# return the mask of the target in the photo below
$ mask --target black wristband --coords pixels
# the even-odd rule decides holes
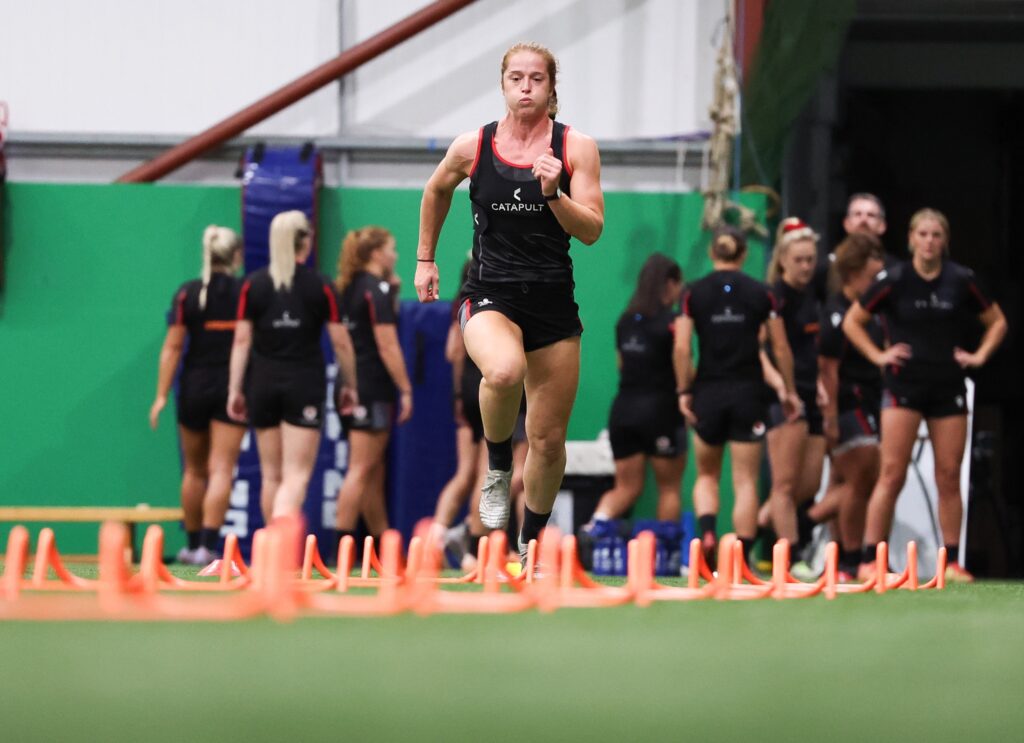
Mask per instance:
[[[432,258],[428,259],[417,258],[417,262],[430,262],[432,263],[436,261]]]

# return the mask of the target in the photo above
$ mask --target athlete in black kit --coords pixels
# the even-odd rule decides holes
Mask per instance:
[[[901,491],[921,419],[926,421],[934,452],[940,523],[949,561],[947,580],[969,581],[973,579],[959,562],[959,541],[963,511],[960,490],[960,466],[967,437],[965,370],[984,365],[1006,334],[1006,321],[1000,308],[980,289],[972,271],[944,258],[950,234],[946,216],[930,208],[916,212],[910,221],[909,244],[913,259],[882,272],[862,297],[848,310],[842,329],[862,354],[884,370],[883,410],[881,416],[881,474],[872,493],[868,509],[861,577],[869,577],[876,544],[889,536],[897,497]],[[873,314],[884,315],[892,344],[883,350],[871,339],[866,328]],[[970,354],[959,346],[976,317],[985,326],[984,334],[976,351]]]
[[[682,272],[677,262],[660,253],[649,256],[641,270],[634,293],[616,326],[616,343],[620,369],[619,391],[611,407],[608,429],[615,465],[615,486],[601,497],[592,521],[619,518],[637,501],[643,488],[646,462],[651,463],[658,489],[657,519],[677,522],[680,516],[680,482],[685,465],[686,441],[685,422],[676,403],[676,380],[673,365],[674,324],[678,314],[676,308],[682,289]]]
[[[384,228],[370,226],[349,232],[344,239],[340,254],[337,287],[340,293],[341,311],[355,348],[360,402],[343,420],[349,439],[349,461],[347,473],[338,495],[336,526],[338,540],[354,533],[358,517],[362,515],[368,529],[377,541],[388,526],[385,495],[385,455],[398,398],[397,424],[403,424],[413,415],[412,389],[397,334],[396,291],[392,282],[397,256],[394,236]]]
[[[769,412],[770,421],[767,442],[772,481],[769,503],[775,533],[799,548],[801,541],[798,529],[797,506],[812,499],[820,485],[825,452],[821,413],[818,404],[818,338],[820,307],[811,285],[817,259],[817,234],[799,218],[791,217],[780,222],[773,255],[767,273],[778,303],[778,312],[783,321],[789,346],[792,352],[796,390],[802,403],[803,413],[799,419],[787,422],[780,404],[772,405]],[[766,365],[768,376],[780,396],[785,397],[785,385],[771,367]]]
[[[883,266],[883,250],[877,238],[867,233],[852,233],[836,249],[833,270],[839,286],[823,306],[819,342],[819,374],[828,399],[823,412],[825,433],[835,477],[824,498],[812,508],[813,520],[819,522],[838,513],[839,575],[842,583],[854,580],[859,569],[867,503],[878,476],[879,460],[879,423],[882,389],[881,371],[851,345],[842,330],[842,322],[849,308],[867,288]],[[866,329],[877,347],[883,347],[885,339],[881,318],[875,315]]]
[[[178,553],[178,561],[187,564],[206,564],[215,559],[219,534],[228,506],[233,472],[245,431],[245,422],[232,421],[227,415],[228,368],[235,314],[241,282],[233,276],[240,266],[241,242],[235,232],[212,224],[203,232],[203,278],[184,283],[175,293],[160,359],[156,395],[149,414],[151,428],[156,429],[159,415],[164,407],[187,337],[188,345],[179,382],[177,415],[184,462],[181,497],[188,544]]]
[[[593,140],[552,119],[557,111],[556,62],[550,51],[538,44],[518,44],[507,50],[501,65],[501,85],[507,109],[504,119],[457,137],[425,187],[421,208],[416,287],[420,302],[437,300],[439,273],[434,258],[438,236],[457,184],[469,177],[475,234],[470,279],[464,291],[460,316],[467,352],[484,374],[479,396],[491,468],[481,495],[480,514],[485,528],[504,528],[509,518],[509,492],[512,473],[512,435],[524,386],[528,404],[526,425],[529,447],[524,472],[526,500],[520,539],[520,551],[545,526],[564,474],[566,429],[577,389],[582,328],[573,294],[572,262],[569,256],[570,236],[590,245],[602,234],[604,210],[598,150]]]
[[[788,420],[796,419],[800,405],[793,381],[793,363],[781,318],[777,317],[775,297],[767,286],[740,272],[746,253],[746,242],[739,231],[726,227],[716,231],[709,251],[715,271],[690,286],[683,299],[683,315],[676,322],[674,353],[680,410],[694,428],[694,446],[698,473],[693,496],[706,559],[713,564],[716,541],[716,521],[719,505],[719,481],[725,442],[730,442],[735,500],[733,516],[734,529],[748,551],[755,537],[758,505],[757,478],[766,426],[762,365],[759,356],[759,337],[765,327],[785,389],[783,404]],[[692,367],[692,336],[696,331],[700,360],[695,376]]]
[[[339,365],[342,413],[357,402],[354,354],[350,336],[342,323],[334,288],[323,276],[303,264],[312,251],[312,231],[302,211],[290,211],[276,215],[270,225],[270,267],[252,273],[243,284],[238,305],[237,322],[231,355],[228,412],[234,420],[244,420],[248,414],[256,433],[262,480],[261,507],[265,521],[299,515],[314,465],[320,437],[326,391],[325,365],[320,343],[325,324]],[[252,349],[251,373],[245,393],[242,386]]]

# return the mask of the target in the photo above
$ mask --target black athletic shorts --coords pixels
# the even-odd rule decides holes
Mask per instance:
[[[654,457],[675,457],[683,455],[687,448],[686,428],[674,394],[665,399],[657,398],[641,399],[634,395],[619,394],[613,402],[609,416],[608,431],[614,459],[623,459],[639,454]]]
[[[823,415],[817,403],[816,391],[798,390],[798,394],[803,404],[803,412],[799,420],[806,420],[808,425],[808,434],[812,436],[824,436]],[[769,430],[785,423],[785,417],[781,404],[777,400],[769,407]]]
[[[574,297],[572,284],[556,283],[498,283],[482,284],[467,282],[460,297],[459,321],[462,330],[473,315],[487,311],[497,311],[519,326],[523,335],[524,350],[528,352],[542,348],[564,339],[581,336],[583,329],[579,316],[579,309]]]
[[[354,408],[353,413],[340,417],[345,431],[354,431],[377,432],[390,430],[395,412],[395,403],[391,401],[370,400],[364,402],[361,397],[359,404]]]
[[[939,418],[967,414],[966,387],[963,381],[941,384],[909,383],[887,375],[883,393],[882,408],[905,408],[918,412],[926,419]]]
[[[852,449],[867,445],[877,445],[879,441],[879,407],[860,406],[855,408],[840,411],[838,419],[838,444],[832,449],[832,454],[839,454]]]
[[[254,360],[249,381],[247,401],[252,426],[257,429],[275,427],[283,421],[292,425],[308,428],[319,428],[322,423],[325,404],[326,386],[325,369],[321,366],[302,365]]]
[[[760,380],[747,382],[722,380],[723,381],[698,382],[694,388],[692,407],[698,420],[693,430],[706,444],[720,446],[729,441],[744,443],[763,441],[767,427],[766,422],[767,412],[763,394],[763,384]]]
[[[179,382],[177,401],[177,420],[182,426],[195,431],[205,431],[209,428],[211,420],[245,426],[246,422],[239,422],[230,418],[227,413],[227,394],[229,373],[227,367],[197,367],[183,370]]]

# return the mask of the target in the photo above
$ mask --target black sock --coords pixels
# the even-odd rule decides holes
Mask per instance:
[[[200,538],[201,532],[198,530],[186,532],[187,540],[187,549],[194,551],[200,546]]]
[[[551,512],[540,514],[532,511],[529,507],[524,505],[524,516],[519,538],[523,545],[528,545],[530,540],[538,539],[541,532],[547,524]]]
[[[502,442],[493,442],[485,437],[485,442],[487,447],[489,468],[492,470],[498,470],[507,472],[512,470],[513,455],[512,438],[510,437]]]
[[[841,547],[839,548],[838,563],[839,569],[846,572],[855,573],[861,562],[862,554],[861,549],[845,550]]]
[[[709,532],[717,536],[717,514],[706,514],[704,515],[698,516],[698,528],[702,537]]]
[[[220,528],[210,528],[204,527],[201,533],[200,540],[201,546],[211,551],[215,551],[218,545]]]
[[[741,537],[737,537],[742,544],[744,559],[748,566],[751,564],[751,554],[755,543],[756,537]]]
[[[479,557],[479,542],[481,537],[487,534],[473,534],[470,530],[468,540],[468,546],[467,553],[475,557]]]
[[[875,564],[877,557],[877,544],[866,544],[863,548],[861,561],[865,564]]]
[[[808,501],[797,506],[798,538],[797,549],[801,549],[811,542],[813,535],[813,530],[816,525],[809,515],[809,511],[814,501]]]
[[[946,544],[945,546],[947,553],[947,563],[959,563],[959,543],[954,544]]]

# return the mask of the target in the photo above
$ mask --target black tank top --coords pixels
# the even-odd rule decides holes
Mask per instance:
[[[182,325],[187,328],[189,339],[188,348],[183,362],[186,369],[201,367],[228,367],[235,325],[235,314],[242,282],[233,276],[217,272],[212,274],[207,290],[205,310],[200,308],[199,298],[202,287],[201,280],[192,280],[182,285],[176,293],[172,305],[170,325]]]
[[[569,254],[569,236],[557,221],[543,197],[539,181],[532,175],[532,164],[515,164],[501,159],[494,145],[494,135],[499,122],[493,122],[481,128],[477,156],[470,176],[470,194],[474,223],[474,240],[470,281],[490,283],[527,282],[568,283],[572,281],[572,264]],[[559,188],[568,196],[571,173],[565,157],[564,146],[569,126],[553,121],[551,147],[555,157],[561,160],[563,167]]]

